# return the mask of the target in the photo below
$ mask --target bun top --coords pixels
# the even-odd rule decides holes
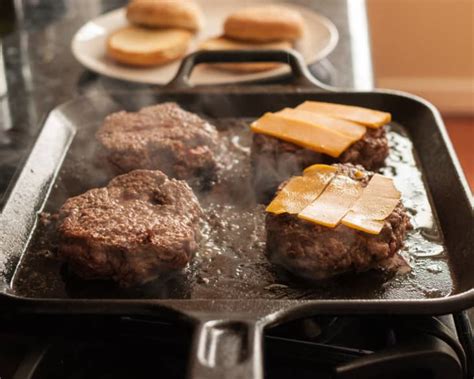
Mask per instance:
[[[197,30],[202,27],[203,21],[203,17],[202,12],[198,4],[191,0],[132,0],[127,7],[127,19],[132,23],[139,25],[154,27],[178,27],[193,30]]]
[[[229,15],[226,20],[224,26],[224,32],[227,37],[243,40],[252,41],[267,42],[279,40],[288,40],[293,41],[301,37],[304,31],[304,20],[299,12],[287,7],[276,5],[266,5],[244,8],[239,10]]]

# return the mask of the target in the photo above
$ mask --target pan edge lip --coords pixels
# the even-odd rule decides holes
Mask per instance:
[[[379,307],[384,307],[388,310],[396,306],[409,305],[403,308],[416,308],[431,305],[437,309],[446,308],[461,308],[463,303],[469,304],[466,308],[474,306],[474,288],[463,292],[438,298],[400,299],[347,299],[305,300],[278,300],[252,299],[252,301],[264,302],[268,304],[273,303],[288,303],[294,307],[307,306],[311,308],[337,306],[359,307],[363,310]],[[170,305],[185,302],[244,302],[249,301],[244,299],[195,299],[191,300],[183,299],[82,299],[40,298],[29,298],[6,293],[0,289],[0,299],[3,297],[32,305],[44,305],[59,302],[63,303],[65,307],[81,304],[88,306],[100,301],[100,305],[111,304],[150,305],[158,305],[171,309]],[[435,106],[428,101],[418,96],[398,90],[380,89],[372,91],[344,91],[333,93],[316,92],[310,87],[301,92],[285,91],[289,94],[309,94],[326,96],[326,94],[371,95],[377,94],[384,95],[399,96],[411,101],[415,101],[430,110],[435,119],[436,126],[441,131],[443,139],[458,176],[465,181],[464,175],[451,144],[439,112]],[[70,100],[62,103],[53,108],[43,118],[43,127],[47,118],[62,108],[81,101],[90,100],[104,95],[102,92],[93,94],[73,96]],[[138,93],[156,95],[166,94],[174,91],[164,91],[148,89],[135,90],[103,91],[110,94],[116,93],[123,94]],[[247,91],[243,88],[238,94],[245,95]],[[262,92],[262,96],[271,94]],[[471,195],[471,207],[474,203]],[[37,139],[31,146],[36,146]]]
[[[345,314],[396,314],[401,315],[432,314],[447,314],[468,309],[474,305],[474,289],[470,289],[461,293],[449,296],[437,298],[401,299],[337,299],[315,300],[293,300],[289,299],[283,300],[261,299],[70,299],[48,298],[31,298],[5,293],[0,293],[0,297],[26,306],[34,307],[34,313],[68,313],[79,314],[84,313],[105,314],[121,313],[104,310],[94,310],[93,306],[104,307],[119,305],[125,310],[132,310],[137,307],[143,307],[143,309],[159,307],[164,310],[177,312],[185,315],[193,311],[187,310],[185,306],[206,304],[211,302],[216,305],[232,304],[233,305],[254,303],[258,305],[266,305],[273,309],[268,311],[267,316],[275,315],[279,318],[287,314],[319,310],[326,314],[333,312]],[[14,310],[16,304],[10,304]],[[244,308],[242,314],[246,313]]]

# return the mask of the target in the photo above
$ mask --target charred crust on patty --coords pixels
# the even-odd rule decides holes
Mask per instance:
[[[130,112],[120,111],[107,116],[97,133],[97,138],[105,149],[109,160],[119,172],[124,173],[136,169],[161,170],[168,176],[178,179],[187,180],[191,185],[201,187],[208,187],[217,180],[217,173],[218,167],[215,156],[218,145],[218,134],[215,127],[195,114],[184,110],[175,103],[169,102],[143,108],[137,112]]]
[[[278,185],[283,181],[294,175],[298,174],[306,167],[316,163],[322,163],[331,164],[336,162],[356,164],[368,170],[375,170],[383,166],[385,160],[389,153],[389,147],[385,127],[375,129],[367,128],[365,135],[351,146],[337,158],[332,158],[327,155],[269,136],[257,133],[253,134],[251,153],[252,177],[253,184],[258,200],[263,203],[269,202],[273,196]]]
[[[391,264],[402,247],[408,231],[412,228],[409,217],[401,201],[387,218],[380,234],[374,235],[350,228],[341,224],[334,228],[330,228],[303,220],[292,214],[285,213],[277,215],[267,212],[266,219],[267,244],[266,253],[269,260],[295,274],[308,279],[317,280],[324,279],[347,272],[363,272],[374,268],[383,269],[394,269]],[[336,164],[339,174],[346,175],[366,186],[373,173],[364,170],[362,166],[356,166],[349,164]]]
[[[199,227],[202,211],[194,194],[186,182],[168,178],[165,174],[159,171],[136,170],[127,174],[116,177],[106,187],[92,189],[80,195],[68,199],[60,209],[57,227],[59,238],[59,256],[63,258],[77,275],[86,279],[113,279],[123,286],[130,286],[143,283],[153,279],[163,272],[181,269],[186,266],[197,249],[200,236]]]

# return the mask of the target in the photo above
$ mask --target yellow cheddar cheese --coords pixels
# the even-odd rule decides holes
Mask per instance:
[[[372,234],[379,234],[383,227],[384,221],[393,211],[399,202],[401,197],[401,193],[395,187],[392,179],[375,173],[368,185],[364,189],[361,195],[341,221],[344,225]]]
[[[325,173],[334,173],[338,170],[333,166],[324,164],[314,164],[304,169],[303,174],[304,176],[317,175],[321,175]]]
[[[299,213],[298,217],[302,219],[328,227],[332,228],[338,225],[340,221],[346,214],[360,196],[362,189],[360,182],[356,181],[345,175],[336,175],[325,189],[323,193]]]
[[[323,192],[329,182],[331,181],[335,174],[336,168],[325,165],[316,165],[320,168],[314,167],[310,175],[292,177],[268,206],[267,205],[266,211],[271,213],[278,214],[286,213],[295,214],[299,213],[302,210]]]
[[[298,109],[285,108],[285,109],[274,114],[294,119],[299,121],[313,123],[319,126],[331,129],[352,138],[354,142],[362,138],[366,131],[365,126],[353,122],[331,117],[325,115]]]
[[[349,147],[356,139],[312,122],[303,121],[284,114],[277,114],[267,113],[250,125],[253,132],[265,134],[309,149],[329,155],[333,157],[337,157]]]
[[[344,225],[353,229],[362,231],[367,233],[376,235],[379,234],[383,227],[385,222],[384,220],[371,220],[361,215],[356,214],[350,211],[348,213],[341,222]]]
[[[391,114],[389,113],[366,108],[346,105],[331,103],[311,101],[306,101],[295,108],[298,110],[312,112],[344,120],[355,122],[373,128],[378,128],[386,124],[391,121]]]

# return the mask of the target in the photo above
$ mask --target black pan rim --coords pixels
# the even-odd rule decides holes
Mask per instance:
[[[438,298],[414,299],[358,299],[296,300],[244,299],[212,299],[213,307],[235,309],[244,301],[248,303],[253,302],[260,304],[263,309],[274,308],[280,309],[280,316],[293,313],[324,314],[385,314],[389,313],[400,315],[439,315],[462,311],[474,305],[474,288],[461,293]],[[89,314],[104,313],[104,308],[117,307],[117,313],[129,311],[133,313],[138,310],[143,310],[149,307],[181,313],[182,307],[198,310],[210,303],[210,299],[86,299],[30,298],[11,294],[3,291],[0,295],[25,309],[33,307],[38,311],[34,313],[62,313]]]
[[[303,311],[311,313],[319,312],[351,314],[355,313],[370,314],[392,313],[397,314],[444,314],[465,309],[474,305],[474,289],[440,298],[410,299],[355,299],[311,300],[284,300],[246,299],[234,300],[216,299],[211,302],[223,305],[252,301],[271,306],[290,306],[294,311],[283,311],[283,314]],[[65,306],[58,312],[98,313],[109,313],[104,308],[117,306],[121,307],[128,304],[131,311],[144,306],[158,306],[168,310],[175,310],[180,308],[184,303],[197,305],[209,304],[209,299],[154,299],[150,300],[134,299],[63,299],[30,298],[14,295],[3,289],[0,293],[0,297],[26,308],[34,307],[36,312],[57,312],[49,307],[55,308],[59,304]],[[377,94],[394,96],[417,103],[429,109],[435,119],[457,174],[460,179],[464,192],[468,194],[468,185],[453,147],[450,141],[439,111],[429,102],[417,96],[394,90],[378,90],[374,91],[338,91],[336,95],[372,95]],[[78,96],[54,108],[44,120],[46,120],[59,109],[70,105],[82,100],[89,100],[104,94],[92,94],[94,95]],[[141,91],[113,91],[118,94],[130,94],[139,92],[144,94],[161,95],[168,93],[163,91],[139,90]],[[263,86],[258,89],[258,87],[250,88],[252,94],[268,95],[268,86]],[[191,90],[179,91],[178,92],[205,94],[215,92],[196,87]],[[283,92],[290,95],[295,93],[302,94],[316,94],[312,89],[292,91],[287,89]],[[240,89],[236,94],[246,94],[246,87]],[[100,312],[93,312],[96,307],[102,308]],[[471,207],[474,208],[474,203],[471,196]],[[315,92],[324,96],[325,92]],[[41,130],[35,145],[41,135]],[[219,93],[222,94],[222,88]],[[173,93],[177,91],[169,91]]]

